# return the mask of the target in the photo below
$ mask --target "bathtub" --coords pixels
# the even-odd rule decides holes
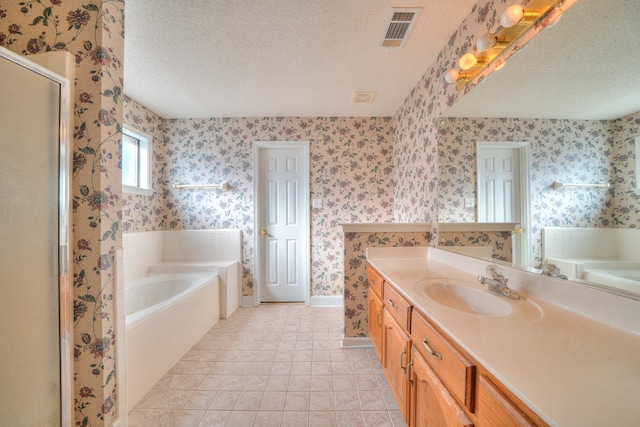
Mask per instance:
[[[132,410],[139,400],[176,364],[191,347],[201,339],[220,317],[219,292],[219,279],[216,272],[178,272],[174,273],[162,272],[126,282],[125,294],[126,389],[128,410]]]

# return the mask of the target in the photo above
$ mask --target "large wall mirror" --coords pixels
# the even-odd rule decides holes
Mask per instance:
[[[640,299],[640,192],[636,167],[636,142],[640,132],[640,35],[636,28],[640,19],[640,0],[624,0],[608,2],[600,0],[579,0],[566,10],[558,22],[540,33],[523,49],[510,58],[502,69],[495,71],[447,110],[439,122],[439,222],[477,222],[477,209],[465,207],[464,200],[477,199],[477,179],[476,142],[481,141],[527,141],[530,147],[529,227],[523,231],[529,235],[531,260],[522,266],[528,269],[546,267],[544,273],[564,276],[604,290]]]

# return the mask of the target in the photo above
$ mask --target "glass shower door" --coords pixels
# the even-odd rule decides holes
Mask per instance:
[[[61,380],[62,360],[60,311],[61,285],[60,251],[66,247],[65,236],[61,236],[60,218],[61,187],[60,172],[61,120],[60,111],[61,83],[8,59],[3,51],[0,57],[0,170],[0,424],[9,426],[59,426],[63,418],[61,406],[62,385],[66,382]]]

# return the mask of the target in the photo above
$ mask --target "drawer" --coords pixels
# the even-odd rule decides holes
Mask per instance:
[[[369,263],[367,267],[368,271],[368,277],[367,275],[368,281],[369,289],[372,290],[377,294],[379,298],[383,298],[383,285],[384,281],[382,277],[378,271],[373,267]]]
[[[400,326],[410,333],[411,311],[411,304],[402,296],[389,284],[385,282],[383,286],[383,293],[384,297],[383,300],[385,308],[392,316]]]
[[[474,413],[475,393],[475,379],[476,365],[471,361],[439,332],[421,315],[414,311],[411,320],[411,337],[413,344],[424,357],[428,363],[459,403],[467,407],[470,411]]]

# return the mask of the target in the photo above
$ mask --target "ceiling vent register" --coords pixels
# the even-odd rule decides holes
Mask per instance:
[[[381,46],[388,48],[399,48],[404,45],[413,26],[420,12],[420,8],[413,8],[409,9],[403,8],[392,8],[387,18],[385,34],[382,41]]]

